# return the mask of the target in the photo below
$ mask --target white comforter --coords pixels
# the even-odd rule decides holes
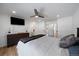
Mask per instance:
[[[41,38],[30,41],[24,44],[23,42],[19,41],[17,47],[17,52],[19,56],[64,56],[62,55],[67,56],[69,55],[69,54],[67,49],[60,48],[59,45],[59,38],[50,37],[46,36],[42,37]]]

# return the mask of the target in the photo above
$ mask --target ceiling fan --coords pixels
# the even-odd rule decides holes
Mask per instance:
[[[40,14],[41,13],[36,10],[38,9],[34,9],[34,11],[35,15],[29,17],[35,17],[38,18],[36,17],[46,18],[44,16]]]

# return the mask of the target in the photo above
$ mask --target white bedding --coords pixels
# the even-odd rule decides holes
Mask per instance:
[[[44,36],[42,37],[41,38],[30,41],[24,44],[23,42],[19,41],[17,47],[17,52],[19,56],[68,56],[69,55],[68,50],[69,49],[64,49],[59,47],[59,40],[61,39],[52,37]]]

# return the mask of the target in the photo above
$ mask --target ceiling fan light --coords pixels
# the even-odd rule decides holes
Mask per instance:
[[[35,16],[35,18],[38,18],[38,16]]]

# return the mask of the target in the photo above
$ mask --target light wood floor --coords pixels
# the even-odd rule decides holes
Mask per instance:
[[[6,47],[0,48],[0,56],[17,56],[17,53],[16,46],[11,46],[13,47]]]

